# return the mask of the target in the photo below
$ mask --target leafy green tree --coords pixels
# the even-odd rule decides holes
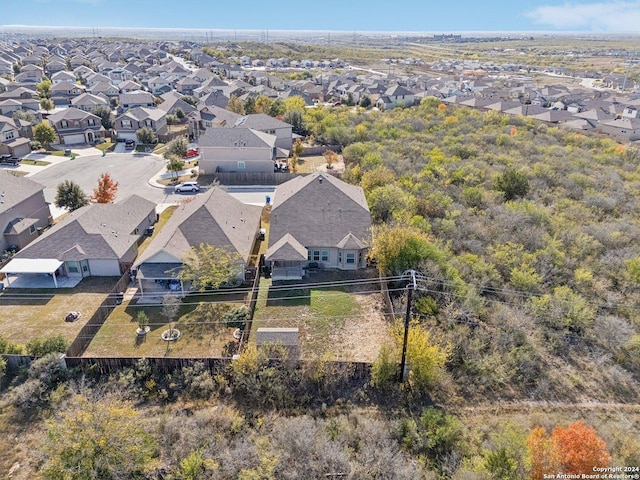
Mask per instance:
[[[185,157],[188,151],[189,147],[187,139],[183,137],[177,137],[169,142],[166,146],[166,150],[164,156],[167,160],[171,156],[177,156],[181,158]]]
[[[181,108],[177,108],[175,114],[177,118],[177,119],[181,121],[185,119],[185,113]]]
[[[178,470],[178,479],[183,480],[196,480],[203,478],[203,474],[208,470],[216,470],[219,466],[217,463],[210,459],[204,458],[204,451],[201,447],[200,449],[193,450],[183,459],[180,462]]]
[[[360,101],[359,103],[360,107],[365,108],[369,108],[372,104],[371,100],[369,96],[365,95]]]
[[[264,95],[259,95],[255,102],[255,113],[269,114],[270,109],[274,102],[274,100]]]
[[[47,422],[47,434],[43,441],[42,447],[47,455],[46,460],[40,471],[47,478],[79,480],[92,478],[99,479],[142,478],[151,469],[156,447],[154,440],[141,426],[139,413],[128,403],[109,397],[96,400],[91,400],[81,395],[74,395],[66,408],[53,419]]]
[[[190,105],[196,107],[199,101],[196,97],[190,95],[186,95],[182,97],[182,101],[183,100]]]
[[[35,338],[29,341],[26,346],[26,350],[29,356],[41,357],[51,353],[65,353],[71,343],[61,334],[55,334],[57,335],[52,335],[42,338]]]
[[[430,333],[421,326],[418,322],[414,320],[410,323],[408,335],[406,357],[409,368],[409,382],[416,388],[420,390],[433,387],[445,374],[445,364],[449,355],[449,348],[441,346],[431,340]],[[404,327],[403,322],[397,322],[392,331],[396,346],[399,352],[402,347],[404,339]]]
[[[252,114],[256,113],[256,99],[251,96],[248,96],[244,103],[244,110],[245,114]]]
[[[233,94],[230,98],[228,103],[226,109],[232,112],[236,113],[240,115],[245,115],[244,104],[241,99],[240,99],[234,95]]]
[[[40,105],[43,110],[49,111],[53,109],[54,105],[53,101],[49,98],[42,98],[40,101]]]
[[[54,128],[44,123],[40,123],[34,127],[34,139],[42,144],[45,148],[49,148],[51,143],[53,143],[56,139],[56,133]]]
[[[273,117],[277,117],[285,114],[285,108],[284,103],[281,99],[277,98],[270,104],[267,114]]]
[[[384,275],[396,275],[401,274],[407,270],[417,268],[421,261],[428,258],[435,259],[440,264],[444,258],[426,234],[415,228],[403,226],[394,226],[382,225],[376,229],[371,254],[376,260],[379,268]]]
[[[78,184],[70,180],[65,180],[57,186],[57,191],[54,203],[59,208],[65,208],[71,211],[76,210],[84,206],[89,204],[89,199]]]
[[[136,131],[136,136],[139,143],[144,144],[156,144],[158,141],[157,136],[151,128],[147,127],[142,127]]]
[[[51,81],[45,78],[41,81],[41,82],[36,85],[36,90],[37,90],[39,94],[41,99],[46,98],[50,98],[51,96],[51,89],[52,85]]]
[[[23,350],[21,346],[12,343],[7,340],[0,335],[0,354],[22,354]]]
[[[99,105],[94,108],[91,113],[101,118],[102,125],[106,130],[110,130],[114,128],[115,122],[115,117],[112,111],[108,106],[104,105]]]
[[[390,389],[397,378],[400,355],[395,345],[385,344],[381,348],[377,358],[372,366],[371,377],[371,381],[372,385],[380,389],[385,390]]]
[[[172,174],[172,178],[177,179],[178,177],[178,173],[184,168],[185,164],[184,160],[179,156],[174,154],[167,156],[165,152],[165,157],[167,160],[167,168]]]
[[[17,119],[23,120],[31,123],[35,123],[35,117],[33,113],[29,111],[21,110],[17,110],[13,112],[12,117],[14,120]]]
[[[505,172],[497,176],[494,186],[496,190],[503,192],[505,200],[509,201],[519,197],[523,197],[528,193],[530,186],[527,177],[523,172],[512,169],[507,169]]]
[[[202,243],[198,247],[194,247],[186,253],[183,259],[183,268],[179,274],[180,280],[192,282],[193,287],[201,291],[208,289],[216,289],[225,284],[231,281],[236,277],[243,267],[243,262],[239,253],[230,251],[224,248]]]

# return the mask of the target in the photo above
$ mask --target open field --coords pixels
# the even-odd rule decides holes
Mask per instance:
[[[251,340],[255,342],[255,331],[261,327],[299,327],[300,354],[302,359],[315,359],[329,352],[335,359],[369,362],[374,361],[382,344],[390,340],[387,323],[384,318],[381,297],[375,278],[371,278],[372,283],[340,283],[348,279],[354,279],[345,272],[320,272],[309,275],[305,282],[287,283],[273,285],[270,279],[262,279],[252,330]]]
[[[94,314],[113,287],[118,279],[114,277],[88,277],[81,281],[79,285],[71,289],[8,289],[0,294],[0,336],[13,343],[24,345],[31,339],[51,335],[61,334],[70,341],[74,339],[88,319]],[[65,322],[65,317],[69,311],[79,311],[82,315],[81,320],[74,322]]]

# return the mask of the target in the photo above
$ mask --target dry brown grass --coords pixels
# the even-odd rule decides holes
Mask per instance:
[[[74,339],[86,322],[95,312],[111,290],[118,279],[114,277],[89,277],[82,280],[79,285],[72,289],[8,289],[0,294],[0,336],[13,343],[24,345],[33,338],[61,334],[70,341]],[[65,322],[65,317],[69,311],[79,311],[82,315],[81,320],[74,322]]]

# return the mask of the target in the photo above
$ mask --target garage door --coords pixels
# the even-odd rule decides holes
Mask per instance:
[[[137,137],[135,132],[118,132],[118,140],[122,139],[122,141],[126,140],[130,140],[137,141]]]
[[[77,134],[73,135],[68,135],[64,136],[64,144],[68,145],[85,143],[85,139],[84,134]]]

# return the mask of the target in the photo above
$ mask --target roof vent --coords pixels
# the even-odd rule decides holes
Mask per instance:
[[[323,181],[323,177],[321,176],[320,175],[318,180],[321,185]]]

